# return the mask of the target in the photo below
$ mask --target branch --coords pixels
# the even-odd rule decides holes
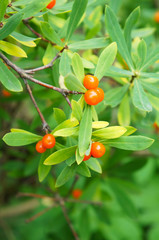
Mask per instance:
[[[31,89],[29,85],[30,84],[28,84],[26,79],[23,79],[26,86],[27,90],[34,105],[40,117],[42,122],[43,128],[47,135],[49,128],[50,130],[49,126],[46,121],[43,115],[38,106],[34,97]]]

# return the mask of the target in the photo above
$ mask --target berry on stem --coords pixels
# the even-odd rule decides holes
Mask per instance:
[[[83,84],[84,85],[86,89],[94,89],[98,87],[99,81],[97,77],[91,75],[87,75],[84,77]]]
[[[102,157],[105,153],[105,148],[103,144],[98,142],[94,142],[93,144],[92,142],[91,150],[91,154],[94,158],[98,158]]]
[[[44,153],[46,150],[47,149],[43,146],[42,141],[41,139],[36,145],[36,151],[40,153]]]
[[[54,147],[56,142],[55,137],[51,134],[47,134],[43,137],[42,142],[43,146],[48,149],[53,148]]]
[[[83,161],[86,161],[90,159],[91,155],[91,152],[88,156],[86,155],[84,156]]]
[[[84,96],[85,100],[88,105],[97,105],[99,102],[99,98],[98,93],[96,89],[91,89],[87,91]]]
[[[56,4],[56,0],[51,0],[51,1],[47,6],[48,9],[52,9],[55,5]]]
[[[103,101],[104,99],[104,92],[101,88],[97,88],[96,91],[98,92],[99,102]]]
[[[72,191],[72,195],[74,199],[79,199],[80,198],[82,194],[82,190],[78,189],[76,189]]]

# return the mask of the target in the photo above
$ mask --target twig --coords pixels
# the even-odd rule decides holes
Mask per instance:
[[[38,106],[34,97],[31,89],[28,83],[27,84],[27,80],[23,78],[25,84],[28,92],[33,103],[41,119],[43,128],[47,135],[49,128],[50,130],[49,126],[44,117]]]

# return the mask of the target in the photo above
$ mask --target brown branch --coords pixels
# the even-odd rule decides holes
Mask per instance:
[[[31,89],[28,83],[27,84],[27,80],[23,78],[25,84],[28,92],[33,103],[35,108],[36,108],[37,111],[40,117],[42,123],[43,129],[46,133],[47,135],[49,128],[50,130],[50,128],[43,115],[38,106],[34,97]]]

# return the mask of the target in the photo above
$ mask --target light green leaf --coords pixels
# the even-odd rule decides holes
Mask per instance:
[[[10,55],[17,57],[22,57],[27,58],[27,56],[23,49],[22,49],[19,47],[11,43],[3,41],[0,41],[0,49]]]
[[[145,59],[145,63],[140,69],[140,71],[142,71],[146,69],[150,66],[154,64],[159,58],[159,47],[157,47],[152,51],[151,49],[151,51],[147,56],[146,61]]]
[[[126,128],[118,126],[114,126],[116,127],[110,127],[94,131],[92,134],[93,136],[104,139],[111,139],[118,138],[124,134],[127,130]]]
[[[52,132],[52,134],[58,130],[65,128],[71,128],[77,126],[79,123],[77,119],[69,119],[67,120],[66,120],[58,125]]]
[[[106,105],[110,105],[112,107],[116,107],[122,100],[124,96],[128,90],[128,89],[130,85],[131,84],[125,84],[124,86],[115,88],[113,89],[108,90],[108,92],[106,92],[104,99]]]
[[[76,76],[81,82],[82,83],[83,83],[84,75],[85,77],[84,72],[84,70],[83,63],[79,54],[78,53],[74,53],[72,59],[72,64],[73,70]]]
[[[69,56],[68,55],[67,50],[64,50],[61,56],[59,70],[60,74],[65,77],[65,76],[71,72],[71,60]]]
[[[74,164],[73,165],[69,167],[70,166],[66,166],[63,170],[58,177],[56,181],[55,187],[57,188],[62,186],[63,185],[74,176],[76,171],[77,166],[78,165]]]
[[[53,113],[54,111],[53,116],[54,118],[58,124],[60,124],[66,120],[66,116],[63,110],[59,108],[53,108]]]
[[[51,166],[47,166],[43,164],[45,159],[50,155],[50,150],[48,150],[42,154],[41,157],[38,168],[38,174],[39,182],[41,182],[46,178],[49,173],[51,169]]]
[[[49,157],[45,159],[44,164],[47,165],[55,165],[60,163],[71,157],[71,156],[75,154],[75,149],[76,151],[77,146],[71,146],[73,147],[65,148],[64,148],[55,152],[49,156]]]
[[[57,44],[58,45],[62,46],[63,44],[58,35],[55,31],[49,24],[48,22],[40,22],[40,25],[42,32],[46,38],[52,42]]]
[[[143,39],[139,42],[137,50],[139,59],[139,61],[136,65],[139,70],[144,64],[146,59],[147,53],[147,47],[146,43]]]
[[[80,155],[83,156],[89,147],[90,141],[91,141],[92,129],[92,115],[91,106],[87,106],[85,109],[84,113],[82,117],[82,119],[80,123],[79,134],[78,142],[79,152]]]
[[[144,82],[146,81],[141,81],[141,83],[144,89],[150,93],[154,96],[158,97],[159,99],[159,92],[158,87],[159,89],[159,84],[153,84]]]
[[[100,80],[106,73],[107,70],[109,70],[115,59],[117,52],[117,47],[116,43],[113,43],[111,44],[105,48],[103,52],[101,54],[99,58],[95,72],[95,76]]]
[[[72,109],[72,113],[71,117],[73,117],[77,119],[79,122],[81,120],[82,116],[82,109],[79,103],[74,100],[71,101]]]
[[[126,62],[131,70],[133,70],[134,67],[133,64],[130,53],[129,53],[128,49],[123,33],[119,24],[117,18],[111,9],[111,8],[107,6],[106,9],[106,27],[111,39],[117,43],[119,52]]]
[[[85,162],[82,162],[77,168],[76,170],[78,174],[79,174],[86,177],[91,177],[91,173]]]
[[[6,11],[6,9],[9,3],[9,0],[0,0],[0,10],[1,8],[0,15],[0,23],[3,19],[4,15]]]
[[[54,136],[69,137],[69,136],[78,135],[79,127],[75,127],[77,128],[66,128],[58,130],[54,132]]]
[[[128,130],[123,134],[123,136],[127,136],[131,135],[135,132],[136,132],[137,129],[131,126],[126,126],[124,127]]]
[[[147,97],[145,92],[139,80],[135,80],[134,83],[133,94],[132,98],[134,106],[139,109],[143,111],[148,111],[148,112],[152,111],[152,107],[150,102],[149,101],[148,97]]]
[[[150,138],[142,136],[123,136],[118,139],[114,139],[102,142],[104,143],[109,145],[109,146],[117,148],[126,150],[137,151],[144,150],[148,148],[153,144],[154,140]]]
[[[148,94],[148,99],[149,97],[150,102],[154,108],[155,109],[158,111],[159,111],[159,98],[156,97],[151,95],[152,94]]]
[[[78,41],[74,43],[68,45],[68,48],[72,50],[77,49],[75,50],[80,50],[95,49],[102,48],[108,46],[110,43],[110,39],[106,37],[102,37],[100,38],[96,38],[80,41],[78,43]]]
[[[71,13],[69,22],[66,36],[66,41],[68,41],[71,37],[78,24],[84,13],[87,5],[88,0],[75,0],[72,8],[72,12]]]
[[[81,164],[82,160],[83,162],[84,154],[81,156],[80,157],[79,150],[78,146],[75,153],[76,159],[76,161],[78,165]]]
[[[36,47],[36,45],[34,41],[38,39],[36,38],[32,38],[21,34],[17,32],[12,32],[12,34],[10,36],[17,41],[22,44],[29,47]]]
[[[3,138],[3,140],[7,145],[12,146],[24,146],[38,141],[42,139],[42,137],[38,135],[28,132],[10,132],[12,133],[7,133]]]
[[[128,94],[126,94],[121,103],[118,110],[118,121],[121,126],[129,126],[130,124],[131,117],[130,114],[130,109],[129,98]]]
[[[64,83],[65,81],[65,86],[70,90],[75,91],[84,92],[82,93],[86,92],[86,89],[85,88],[79,80],[72,74],[68,74],[65,78]]]
[[[15,92],[19,92],[23,90],[22,86],[20,82],[14,75],[1,60],[0,63],[0,81],[5,87],[6,88],[11,91]]]
[[[43,64],[46,65],[50,63],[55,56],[56,52],[55,54],[55,49],[50,42],[47,46],[46,50],[42,59]]]
[[[125,23],[124,30],[124,34],[127,45],[130,52],[131,54],[131,44],[132,40],[131,36],[131,32],[134,26],[138,20],[140,15],[140,7],[136,7],[138,8],[135,8],[131,14],[130,14]]]
[[[104,128],[108,126],[110,124],[108,122],[104,121],[94,121],[96,122],[92,122],[92,128],[96,129],[100,128]]]
[[[97,112],[95,108],[96,107],[92,105],[91,107],[92,109],[92,117],[93,121],[98,121],[98,116]]]
[[[94,158],[91,158],[85,162],[88,167],[92,170],[99,173],[102,173],[102,170],[101,165],[100,165],[98,160]]]
[[[7,22],[0,30],[0,40],[4,39],[5,38],[14,31],[14,30],[18,25],[22,19],[23,14],[22,13],[18,13],[13,15],[7,20]]]

